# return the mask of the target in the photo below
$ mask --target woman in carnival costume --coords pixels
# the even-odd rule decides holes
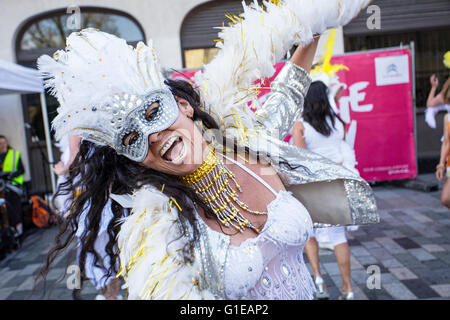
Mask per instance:
[[[282,141],[300,112],[311,80],[308,74],[318,44],[313,35],[323,33],[329,28],[346,24],[371,1],[303,1],[287,0],[245,5],[241,17],[231,17],[234,23],[221,29],[218,55],[193,78],[197,92],[188,82],[163,79],[151,42],[132,48],[123,40],[99,31],[88,29],[68,36],[66,51],[58,51],[54,57],[42,56],[38,62],[40,70],[48,76],[47,83],[61,104],[53,124],[57,136],[70,132],[84,138],[71,169],[71,176],[81,175],[83,190],[75,200],[68,220],[58,235],[56,247],[49,255],[49,262],[70,243],[73,233],[67,227],[71,222],[75,224],[86,203],[90,203],[83,243],[83,252],[91,252],[101,220],[101,211],[109,198],[113,199],[113,216],[107,231],[116,238],[119,251],[114,253],[114,240],[105,247],[112,266],[119,258],[121,267],[118,275],[124,278],[131,299],[313,299],[314,285],[303,260],[303,248],[315,226],[367,224],[379,221],[373,194],[368,184],[352,172],[318,155],[287,144]],[[258,88],[253,87],[256,80],[271,76],[274,71],[273,65],[284,56],[293,45],[299,45],[297,50],[272,84],[271,94],[263,106],[257,105]],[[124,218],[121,207],[131,208],[131,214]],[[44,276],[49,266],[48,262],[41,272]]]
[[[431,89],[427,101],[427,108],[425,112],[425,120],[431,128],[436,128],[436,114],[441,111],[445,111],[447,112],[443,119],[443,135],[441,139],[442,145],[441,143],[440,158],[439,163],[437,164],[435,173],[436,177],[439,181],[445,181],[442,189],[441,198],[441,203],[448,208],[450,208],[450,183],[448,178],[450,175],[450,170],[448,169],[450,166],[448,159],[450,152],[450,146],[449,127],[450,121],[449,117],[450,109],[450,76],[445,82],[440,93],[436,94],[439,83],[438,78],[433,74],[430,78]],[[450,50],[444,56],[443,62],[446,67],[450,69]]]

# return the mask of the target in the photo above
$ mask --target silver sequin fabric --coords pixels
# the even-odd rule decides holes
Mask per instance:
[[[264,130],[256,137],[248,137],[244,143],[237,142],[238,152],[245,152],[246,148],[253,157],[271,164],[288,190],[306,207],[313,223],[314,227],[323,227],[345,225],[360,225],[380,222],[373,192],[367,182],[342,166],[313,152],[290,145],[282,141],[295,120],[301,113],[305,95],[312,80],[303,69],[288,62],[272,84],[272,90],[269,97],[262,108],[257,111],[260,124]],[[224,288],[224,268],[229,248],[229,237],[218,233],[207,227],[204,223],[199,221],[197,226],[200,232],[199,242],[195,246],[195,268],[201,272],[202,277],[199,285],[207,288],[219,299],[227,298]],[[324,205],[324,200],[327,190],[332,190],[340,191],[332,195],[337,208],[332,215],[321,216]],[[268,285],[269,278],[265,280],[260,278],[262,286]],[[305,197],[311,188],[313,197]],[[300,186],[305,189],[295,189]]]

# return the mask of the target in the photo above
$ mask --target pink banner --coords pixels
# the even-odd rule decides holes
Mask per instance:
[[[369,181],[391,180],[415,178],[417,174],[414,128],[414,112],[412,100],[411,71],[411,57],[409,49],[397,49],[345,55],[334,57],[330,63],[335,64],[345,64],[350,70],[338,72],[340,81],[346,84],[347,88],[340,100],[338,105],[340,117],[347,123],[347,134],[354,146],[357,163],[357,168],[363,178]]]
[[[342,64],[348,67],[349,71],[342,70],[338,74],[339,80],[347,85],[346,89],[338,103],[339,115],[347,125],[347,137],[350,144],[354,147],[357,161],[357,168],[364,179],[368,181],[379,181],[415,178],[417,175],[415,145],[411,79],[411,57],[409,49],[396,49],[364,53],[356,53],[333,57],[331,64]],[[267,80],[260,86],[269,88],[271,83],[285,63],[279,63],[275,65],[276,71],[272,78]],[[189,71],[182,74],[174,74],[172,78],[191,78],[195,71]],[[260,100],[264,102],[264,95],[268,93],[269,89],[263,89],[259,95]],[[289,136],[284,140],[289,141]]]

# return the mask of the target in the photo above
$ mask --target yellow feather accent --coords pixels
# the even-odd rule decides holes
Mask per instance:
[[[329,33],[325,45],[324,44],[325,49],[325,53],[322,59],[322,64],[318,65],[311,70],[311,74],[312,76],[319,73],[325,73],[329,75],[337,74],[336,73],[341,70],[350,70],[347,66],[339,64],[332,65],[330,61],[331,61],[336,34],[336,30],[334,27]]]
[[[170,197],[172,203],[172,200],[181,212],[182,210],[182,209],[177,202],[173,197]]]
[[[450,51],[447,51],[444,55],[444,59],[443,61],[445,66],[450,69]]]
[[[175,282],[176,278],[176,276],[174,276],[174,278],[171,284],[167,293],[164,298],[164,300],[167,300],[170,293]]]
[[[143,47],[144,46],[139,46],[137,49],[137,64],[138,70],[144,82],[146,87],[148,87],[147,81],[146,81],[142,71],[141,68],[139,61],[140,59],[140,52]]]

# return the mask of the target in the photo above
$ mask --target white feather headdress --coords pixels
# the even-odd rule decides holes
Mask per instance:
[[[260,7],[256,1],[247,6],[243,1],[243,12],[241,16],[229,16],[234,23],[230,26],[221,28],[219,35],[221,41],[217,45],[220,49],[216,57],[192,78],[196,85],[200,88],[205,110],[218,119],[221,130],[241,136],[248,129],[254,129],[256,122],[255,115],[247,105],[252,101],[254,109],[258,107],[257,95],[259,91],[254,84],[256,80],[272,76],[275,70],[272,65],[282,59],[293,45],[305,45],[311,42],[314,34],[322,34],[328,29],[346,24],[372,1],[370,0],[273,0]],[[56,52],[53,59],[48,56],[43,56],[38,59],[38,67],[47,78],[46,85],[57,98],[60,104],[57,115],[52,124],[58,140],[68,133],[79,134],[83,137],[101,144],[113,145],[113,135],[111,122],[116,122],[119,113],[136,99],[152,89],[164,87],[163,79],[151,41],[146,46],[141,42],[134,48],[126,44],[125,40],[94,29],[86,29],[80,32],[73,33],[67,38],[67,49]],[[128,94],[126,101],[116,99],[118,94]]]
[[[57,98],[59,103],[58,114],[52,124],[58,140],[68,133],[79,134],[83,137],[103,145],[113,145],[114,128],[110,123],[120,119],[120,114],[135,105],[139,98],[151,90],[166,87],[151,41],[146,45],[140,41],[134,49],[126,41],[115,36],[92,28],[88,28],[81,31],[72,33],[67,39],[66,49],[57,51],[52,58],[46,54],[38,59],[38,67],[46,80],[45,84]]]

